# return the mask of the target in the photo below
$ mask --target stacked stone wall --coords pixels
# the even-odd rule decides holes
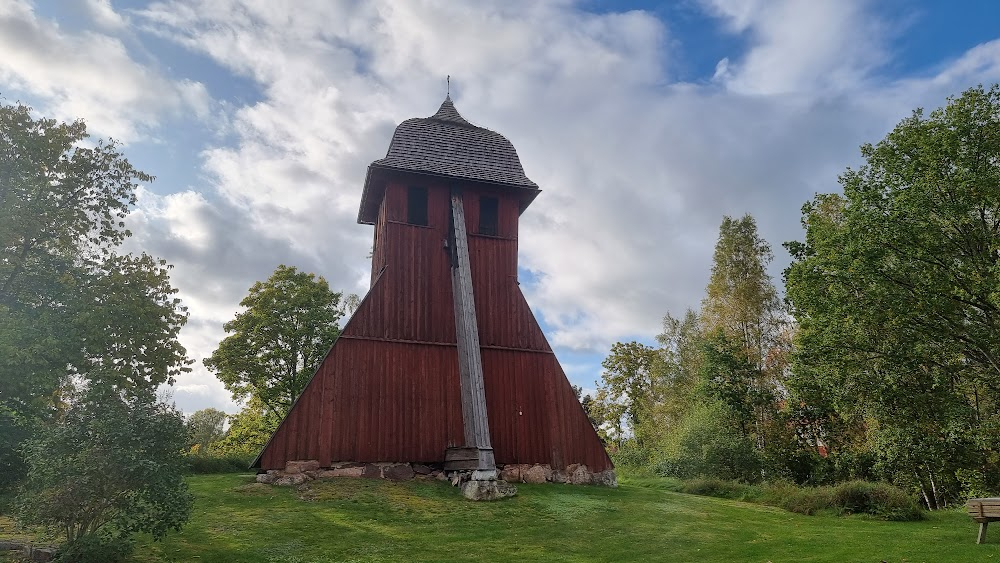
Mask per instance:
[[[414,479],[450,481],[456,486],[467,479],[463,472],[445,471],[442,466],[433,464],[379,462],[375,463],[337,462],[324,469],[317,460],[288,461],[284,470],[271,470],[257,475],[257,482],[282,486],[299,485],[311,480],[341,477],[383,479],[395,481],[405,481]],[[583,464],[572,464],[563,469],[553,470],[549,465],[535,464],[509,464],[504,466],[498,466],[499,478],[510,483],[556,483],[617,487],[617,479],[614,469],[593,473]]]

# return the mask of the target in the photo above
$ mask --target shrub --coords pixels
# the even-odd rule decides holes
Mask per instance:
[[[56,554],[56,561],[70,563],[117,563],[124,562],[132,552],[134,548],[134,544],[130,537],[114,536],[103,533],[96,533],[83,536],[60,547]]]
[[[24,450],[28,473],[17,500],[19,520],[27,524],[46,525],[64,533],[68,545],[64,549],[90,550],[104,540],[97,536],[125,542],[134,532],[146,532],[158,539],[170,530],[178,530],[188,520],[193,500],[183,479],[186,435],[182,415],[171,406],[150,400],[123,396],[117,391],[98,385],[92,385],[83,395],[74,399],[62,419],[41,428],[36,436],[27,441]]]
[[[211,455],[213,454],[192,454],[186,456],[190,473],[198,474],[210,474],[243,472],[247,471],[254,458],[251,456],[239,454]]]
[[[680,423],[666,445],[665,454],[655,466],[655,471],[661,475],[689,479],[697,477],[712,477],[725,480],[735,480],[754,482],[761,480],[761,463],[753,443],[739,432],[726,409],[718,404],[700,404],[694,406]]]
[[[835,507],[845,513],[858,513],[875,515],[887,520],[895,520],[902,521],[923,519],[923,512],[920,507],[909,494],[897,487],[886,483],[875,483],[864,481],[851,481],[837,485],[834,489],[832,501]]]
[[[609,454],[616,466],[624,468],[637,469],[648,467],[653,456],[651,451],[642,447],[634,440],[626,440],[616,449]]]
[[[760,491],[756,487],[742,483],[715,478],[696,478],[684,482],[681,492],[691,494],[736,500],[751,501],[760,496]]]
[[[892,485],[862,481],[853,481],[834,486],[823,486],[817,487],[799,486],[789,482],[778,482],[759,485],[752,485],[713,478],[699,478],[685,481],[681,489],[684,493],[751,502],[779,507],[792,512],[809,515],[826,510],[839,514],[867,514],[887,520],[904,521],[919,520],[923,518],[923,510],[905,491]]]

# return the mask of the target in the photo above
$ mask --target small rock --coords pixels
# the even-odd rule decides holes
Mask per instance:
[[[272,484],[279,486],[290,486],[299,485],[311,479],[308,476],[302,473],[297,473],[280,477]]]
[[[521,479],[521,475],[520,466],[516,464],[511,464],[504,466],[500,473],[501,479],[510,482],[519,482]]]
[[[422,475],[428,475],[432,473],[432,468],[426,465],[422,464],[412,464],[412,469],[415,474]]]
[[[570,483],[577,485],[581,485],[590,484],[592,480],[592,477],[586,465],[578,465],[569,475]]]
[[[546,466],[540,465],[535,465],[526,471],[521,471],[521,478],[523,482],[537,484],[546,482],[551,476],[552,470]]]
[[[436,479],[440,481],[448,481],[448,477],[446,473],[442,470],[435,470],[431,475]]]
[[[383,478],[395,481],[411,480],[414,476],[414,472],[409,464],[396,464],[385,467],[383,471]]]
[[[512,497],[516,495],[517,490],[515,486],[503,480],[469,480],[462,484],[461,490],[464,497],[470,500],[479,501],[484,501],[497,500]]]
[[[556,483],[566,483],[570,480],[566,472],[562,470],[553,470],[550,478],[551,482]]]
[[[368,478],[377,479],[382,478],[382,467],[377,464],[366,464],[360,476],[364,478]]]
[[[302,473],[308,471],[314,471],[319,469],[320,465],[318,460],[298,460],[296,461],[290,461],[286,463],[285,474],[291,474]]]
[[[23,549],[24,545],[20,542],[8,541],[0,541],[0,551],[11,551]]]
[[[265,473],[261,473],[256,475],[256,482],[269,485],[275,483],[279,476],[275,473],[269,472]]]

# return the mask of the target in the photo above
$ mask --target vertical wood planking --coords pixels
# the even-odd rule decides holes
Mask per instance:
[[[338,461],[404,461],[443,462],[445,449],[465,443],[450,260],[445,245],[452,208],[449,188],[432,177],[400,176],[388,183],[375,228],[371,290],[289,416],[284,420],[259,458],[262,469],[282,468],[287,459],[319,459],[323,465]],[[586,463],[593,472],[611,468],[611,462],[582,409],[517,284],[518,196],[509,191],[476,185],[466,187],[462,205],[467,233],[472,293],[483,373],[482,388],[488,408],[488,433],[498,463]],[[406,190],[411,184],[428,188],[428,227],[406,225]],[[479,195],[498,197],[498,237],[478,235]]]

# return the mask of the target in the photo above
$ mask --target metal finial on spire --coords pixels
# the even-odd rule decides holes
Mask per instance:
[[[446,80],[446,98],[450,98],[450,75],[447,75]]]

